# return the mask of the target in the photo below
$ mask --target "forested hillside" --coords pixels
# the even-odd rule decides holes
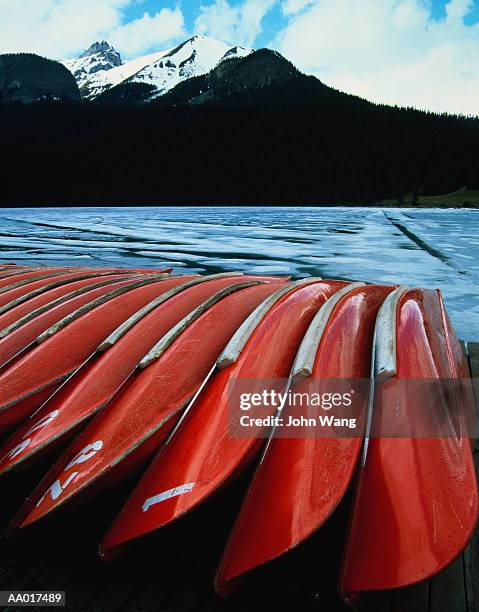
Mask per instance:
[[[0,106],[0,126],[6,159],[2,167],[2,204],[74,204],[78,205],[97,204],[298,204],[373,203],[385,198],[400,198],[412,193],[425,194],[447,193],[464,187],[479,189],[479,120],[381,106],[332,90],[313,77],[304,76],[276,53],[261,51],[242,59],[231,60],[207,75],[185,81],[163,97],[150,99],[146,88],[132,84],[112,89],[92,103],[42,103],[29,106],[11,105]]]

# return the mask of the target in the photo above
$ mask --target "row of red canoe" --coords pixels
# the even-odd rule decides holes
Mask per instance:
[[[229,432],[231,387],[243,381],[289,379],[290,388],[299,389],[306,381],[327,379],[368,379],[371,385],[363,406],[371,421],[375,418],[375,387],[383,383],[382,410],[393,411],[397,390],[394,385],[402,379],[466,379],[469,375],[465,357],[448,318],[439,291],[316,279],[299,280],[234,274],[170,276],[168,270],[136,270],[5,266],[0,266],[0,434],[5,438],[0,448],[0,478],[6,479],[35,464],[59,457],[10,523],[10,535],[114,485],[140,469],[145,472],[101,543],[100,555],[107,560],[124,553],[136,542],[192,511],[254,464],[256,469],[216,575],[216,591],[226,596],[245,575],[295,548],[324,525],[351,486],[355,491],[340,580],[341,595],[351,603],[364,592],[402,587],[427,579],[452,562],[470,540],[478,515],[477,487],[470,441],[459,419],[457,435],[426,437],[367,437],[275,437],[232,437]],[[414,396],[405,399],[403,419],[417,410]]]

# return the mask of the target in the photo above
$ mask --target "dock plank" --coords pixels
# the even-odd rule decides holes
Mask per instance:
[[[469,545],[464,552],[464,562],[467,608],[467,612],[479,612],[479,528],[477,528]],[[467,347],[471,376],[474,379],[479,379],[479,342],[468,342]],[[479,438],[474,439],[474,458],[476,470],[476,474],[479,481]],[[475,386],[476,396],[476,406],[479,406],[479,387]]]
[[[463,559],[462,554],[451,565],[436,576],[433,577],[430,582],[430,612],[467,612],[467,606],[464,575]]]
[[[405,588],[396,590],[392,592],[390,612],[428,612],[429,608],[429,582],[422,582]]]
[[[471,373],[473,378],[479,378],[479,342],[468,342],[467,347],[469,358]]]
[[[381,591],[368,594],[365,599],[357,608],[362,612],[385,612],[391,610],[391,605],[393,593],[392,591]]]

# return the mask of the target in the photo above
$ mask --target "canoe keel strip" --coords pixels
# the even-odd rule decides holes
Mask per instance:
[[[179,285],[160,296],[145,306],[119,326],[98,348],[99,351],[104,351],[111,347],[120,339],[139,321],[151,312],[169,299],[191,287],[216,279],[238,277],[243,275],[240,273],[231,272],[233,273],[224,273],[195,278]]]
[[[348,487],[356,487],[339,583],[345,601],[353,605],[367,591],[399,588],[430,578],[450,563],[466,547],[478,519],[478,498],[471,447],[467,438],[371,438],[381,396],[381,415],[389,409],[387,390],[405,379],[464,378],[464,362],[439,291],[307,279],[291,282],[283,278],[246,276],[236,272],[202,276],[169,277],[168,270],[29,266],[0,266],[0,355],[6,355],[0,370],[0,433],[9,434],[0,447],[0,473],[21,478],[17,465],[28,469],[31,461],[53,461],[57,441],[79,434],[57,461],[11,522],[11,532],[24,528],[87,490],[92,496],[140,468],[145,472],[129,501],[101,543],[101,555],[108,559],[129,550],[127,545],[192,510],[253,462],[257,467],[216,576],[216,589],[226,597],[239,583],[240,577],[296,547],[326,522]],[[228,381],[237,378],[266,378],[269,371],[273,377],[288,378],[288,388],[299,388],[311,378],[371,378],[365,439],[280,439],[272,426],[265,442],[228,437],[226,403]],[[52,368],[57,345],[67,355],[66,363]],[[336,500],[331,499],[324,469],[335,482]],[[140,405],[156,406],[154,415],[141,417]],[[415,412],[414,396],[407,399],[406,414]],[[290,493],[274,501],[275,489]],[[204,427],[215,420],[215,434]],[[286,327],[279,315],[291,318]]]
[[[339,291],[325,303],[316,315],[306,333],[296,356],[291,373],[292,382],[298,378],[306,378],[312,375],[318,349],[325,329],[335,307],[340,301],[345,296],[359,287],[364,286],[364,283],[353,283]]]
[[[73,298],[98,288],[107,286],[118,282],[120,277],[116,276],[112,279],[107,279],[96,282],[70,292],[62,296],[47,302],[41,306],[32,310],[6,327],[0,330],[0,339],[1,339],[38,316],[60,304],[61,304]],[[50,289],[56,288],[56,286],[51,285],[23,297],[30,299]],[[78,277],[71,280],[82,280],[95,279],[104,275],[93,276],[90,275]],[[12,308],[28,300],[18,299],[11,303]],[[128,280],[138,278],[134,276],[123,275],[121,280]],[[57,285],[61,287],[66,285]]]
[[[277,302],[284,296],[298,288],[322,280],[319,278],[311,278],[294,282],[280,289],[264,301],[248,318],[241,326],[217,360],[217,366],[221,369],[226,368],[236,362],[247,343],[260,323]]]
[[[39,344],[47,340],[55,334],[64,329],[67,325],[101,305],[122,295],[123,294],[132,290],[167,278],[167,274],[160,274],[158,275],[152,275],[136,281],[126,287],[122,287],[96,299],[68,315],[59,322],[41,334],[36,340]]]

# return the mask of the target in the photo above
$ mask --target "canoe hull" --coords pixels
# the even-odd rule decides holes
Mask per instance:
[[[214,305],[186,329],[163,355],[145,370],[137,370],[127,383],[66,451],[39,489],[31,497],[31,502],[20,512],[20,516],[29,514],[21,523],[25,525],[39,519],[68,501],[81,499],[112,485],[134,472],[149,459],[173,428],[182,411],[201,384],[218,355],[237,327],[264,297],[275,291],[277,285],[271,283],[247,287],[247,282],[232,284],[232,279],[223,279],[212,286],[226,285],[222,291],[236,291]],[[38,509],[33,507],[34,500],[38,500],[53,482],[68,480],[73,470],[77,474],[65,492],[54,500],[47,498]],[[76,463],[66,470],[64,469],[83,448],[93,447],[100,442],[102,447],[89,458],[85,472],[79,471]],[[191,359],[192,349],[196,349],[196,358],[187,369],[184,362]],[[203,289],[211,292],[212,287]],[[170,384],[173,378],[176,385]]]
[[[101,555],[106,558],[116,555],[125,544],[171,522],[190,511],[220,488],[240,474],[247,464],[256,458],[263,444],[261,439],[246,440],[229,438],[228,433],[228,401],[231,381],[236,379],[267,378],[282,378],[287,376],[296,350],[308,325],[317,309],[331,295],[347,283],[329,281],[319,282],[298,288],[281,299],[258,325],[236,363],[216,373],[179,429],[155,459],[115,523],[101,544]],[[161,499],[160,503],[154,503],[154,499]],[[206,430],[203,423],[210,424]],[[179,493],[170,495],[171,490]]]
[[[51,442],[71,437],[77,426],[89,419],[110,400],[113,395],[133,371],[152,346],[186,315],[204,301],[220,290],[238,283],[251,281],[258,277],[220,275],[220,278],[214,278],[189,287],[171,297],[137,322],[129,331],[107,350],[99,352],[72,376],[38,412],[33,419],[22,425],[0,448],[0,475],[27,461],[34,460],[36,452],[43,450]],[[12,449],[22,444],[25,439],[29,440],[28,447],[9,461],[8,456]],[[31,427],[42,420],[48,422],[32,434],[27,434]],[[54,420],[48,417],[55,412]],[[184,282],[190,284],[185,276]]]
[[[110,299],[74,320],[34,348],[0,376],[0,432],[5,432],[21,422],[28,414],[24,402],[28,400],[28,406],[37,409],[41,403],[40,395],[47,386],[57,385],[74,372],[96,349],[102,340],[127,318],[155,297],[181,283],[181,278],[153,280],[144,285],[142,281],[126,281],[127,285],[114,292],[127,291]],[[104,299],[111,294],[106,294],[96,299]],[[35,405],[33,397],[38,394],[38,400]]]
[[[454,438],[447,433],[442,437],[429,438],[412,436],[374,438],[370,440],[365,465],[361,472],[345,555],[341,583],[341,589],[346,599],[352,601],[366,591],[400,588],[428,579],[450,564],[466,545],[476,524],[478,511],[477,485],[469,438],[460,436]],[[381,413],[386,414],[394,405],[395,391],[406,380],[451,379],[466,374],[466,364],[459,344],[443,315],[443,306],[438,292],[423,290],[410,290],[403,295],[399,303],[396,322],[397,344],[397,375],[385,383],[384,403],[380,405]],[[403,404],[407,420],[413,423],[419,406],[414,404],[414,398],[406,397]]]
[[[256,473],[228,543],[216,577],[216,589],[223,597],[231,592],[240,576],[286,553],[309,537],[322,526],[341,501],[353,477],[362,445],[362,437],[316,437],[312,431],[309,437],[288,438],[272,437],[265,455]],[[369,379],[375,318],[380,306],[393,287],[371,285],[350,290],[335,306],[328,320],[317,350],[311,378],[292,386],[294,393],[308,393],[311,381],[338,379]],[[366,412],[367,396],[355,405],[355,413],[361,416]],[[287,420],[287,410],[283,416]]]

